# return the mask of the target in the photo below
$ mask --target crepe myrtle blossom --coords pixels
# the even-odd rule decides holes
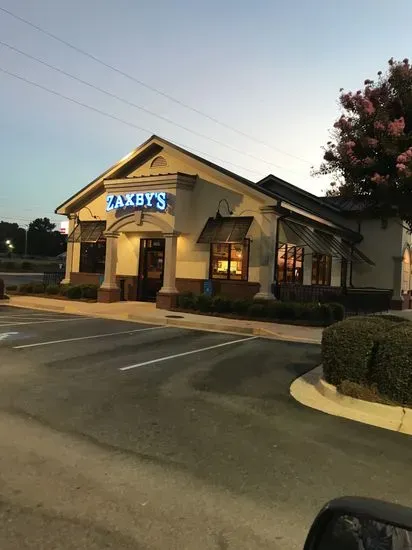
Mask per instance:
[[[388,123],[388,125],[387,129],[388,135],[395,137],[402,135],[404,133],[405,123],[404,117],[400,117],[400,118]]]
[[[387,183],[389,179],[389,175],[384,176],[375,172],[373,176],[369,179],[373,182],[379,185]]]

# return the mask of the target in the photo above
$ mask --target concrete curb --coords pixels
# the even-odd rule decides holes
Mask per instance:
[[[335,387],[322,379],[323,374],[322,365],[297,378],[292,384],[290,390],[292,397],[302,404],[331,415],[342,417],[359,422],[402,433],[412,435],[412,409],[401,407],[369,402],[340,394]]]
[[[309,344],[320,344],[320,339],[314,339],[289,335],[276,332],[265,327],[243,326],[240,324],[225,324],[217,322],[203,322],[184,319],[163,318],[147,316],[143,316],[127,313],[122,314],[120,313],[116,314],[93,312],[86,312],[77,309],[75,303],[71,303],[59,305],[44,304],[43,302],[34,302],[25,304],[13,303],[12,299],[7,301],[7,304],[14,307],[47,311],[56,311],[67,314],[124,321],[129,321],[152,325],[177,327],[212,332],[226,333],[243,336],[258,336],[264,338],[287,342]]]

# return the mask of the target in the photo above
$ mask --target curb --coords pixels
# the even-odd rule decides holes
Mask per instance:
[[[14,307],[47,311],[56,311],[73,315],[89,317],[111,319],[113,320],[138,322],[144,324],[163,326],[169,326],[177,328],[184,328],[209,332],[225,333],[243,336],[258,336],[263,338],[286,342],[308,344],[320,345],[320,340],[302,337],[290,336],[275,332],[262,327],[249,327],[238,325],[214,323],[205,323],[183,319],[179,319],[151,317],[147,316],[143,317],[133,314],[115,314],[111,315],[107,313],[89,312],[91,313],[76,310],[73,304],[57,306],[36,302],[29,304],[25,304],[13,303],[12,300],[8,300],[7,305]]]
[[[412,435],[412,409],[399,406],[394,406],[370,402],[346,396],[339,393],[335,387],[323,380],[323,370],[321,365],[293,381],[290,387],[290,393],[293,398],[304,405],[331,415],[345,418],[366,424],[406,434]]]

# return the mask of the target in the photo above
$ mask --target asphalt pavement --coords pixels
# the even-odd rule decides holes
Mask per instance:
[[[349,494],[375,497],[412,505],[411,471],[412,449],[410,437],[327,415],[298,404],[289,396],[290,381],[320,363],[320,346],[279,342],[265,339],[60,314],[2,306],[0,310],[0,516],[0,548],[7,550],[32,548],[87,549],[183,549],[254,550],[302,548],[305,533],[318,510],[330,498]]]

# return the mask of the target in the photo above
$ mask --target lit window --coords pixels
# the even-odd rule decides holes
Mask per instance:
[[[248,280],[248,274],[249,246],[249,241],[246,240],[242,243],[214,243],[211,245],[210,270],[210,277],[213,279],[240,280]]]
[[[312,259],[312,284],[316,285],[331,286],[331,271],[332,257],[329,255],[314,253]]]
[[[283,282],[302,284],[303,282],[303,248],[287,244],[283,244],[278,246],[277,269],[277,276],[276,278],[278,283],[285,283]]]

